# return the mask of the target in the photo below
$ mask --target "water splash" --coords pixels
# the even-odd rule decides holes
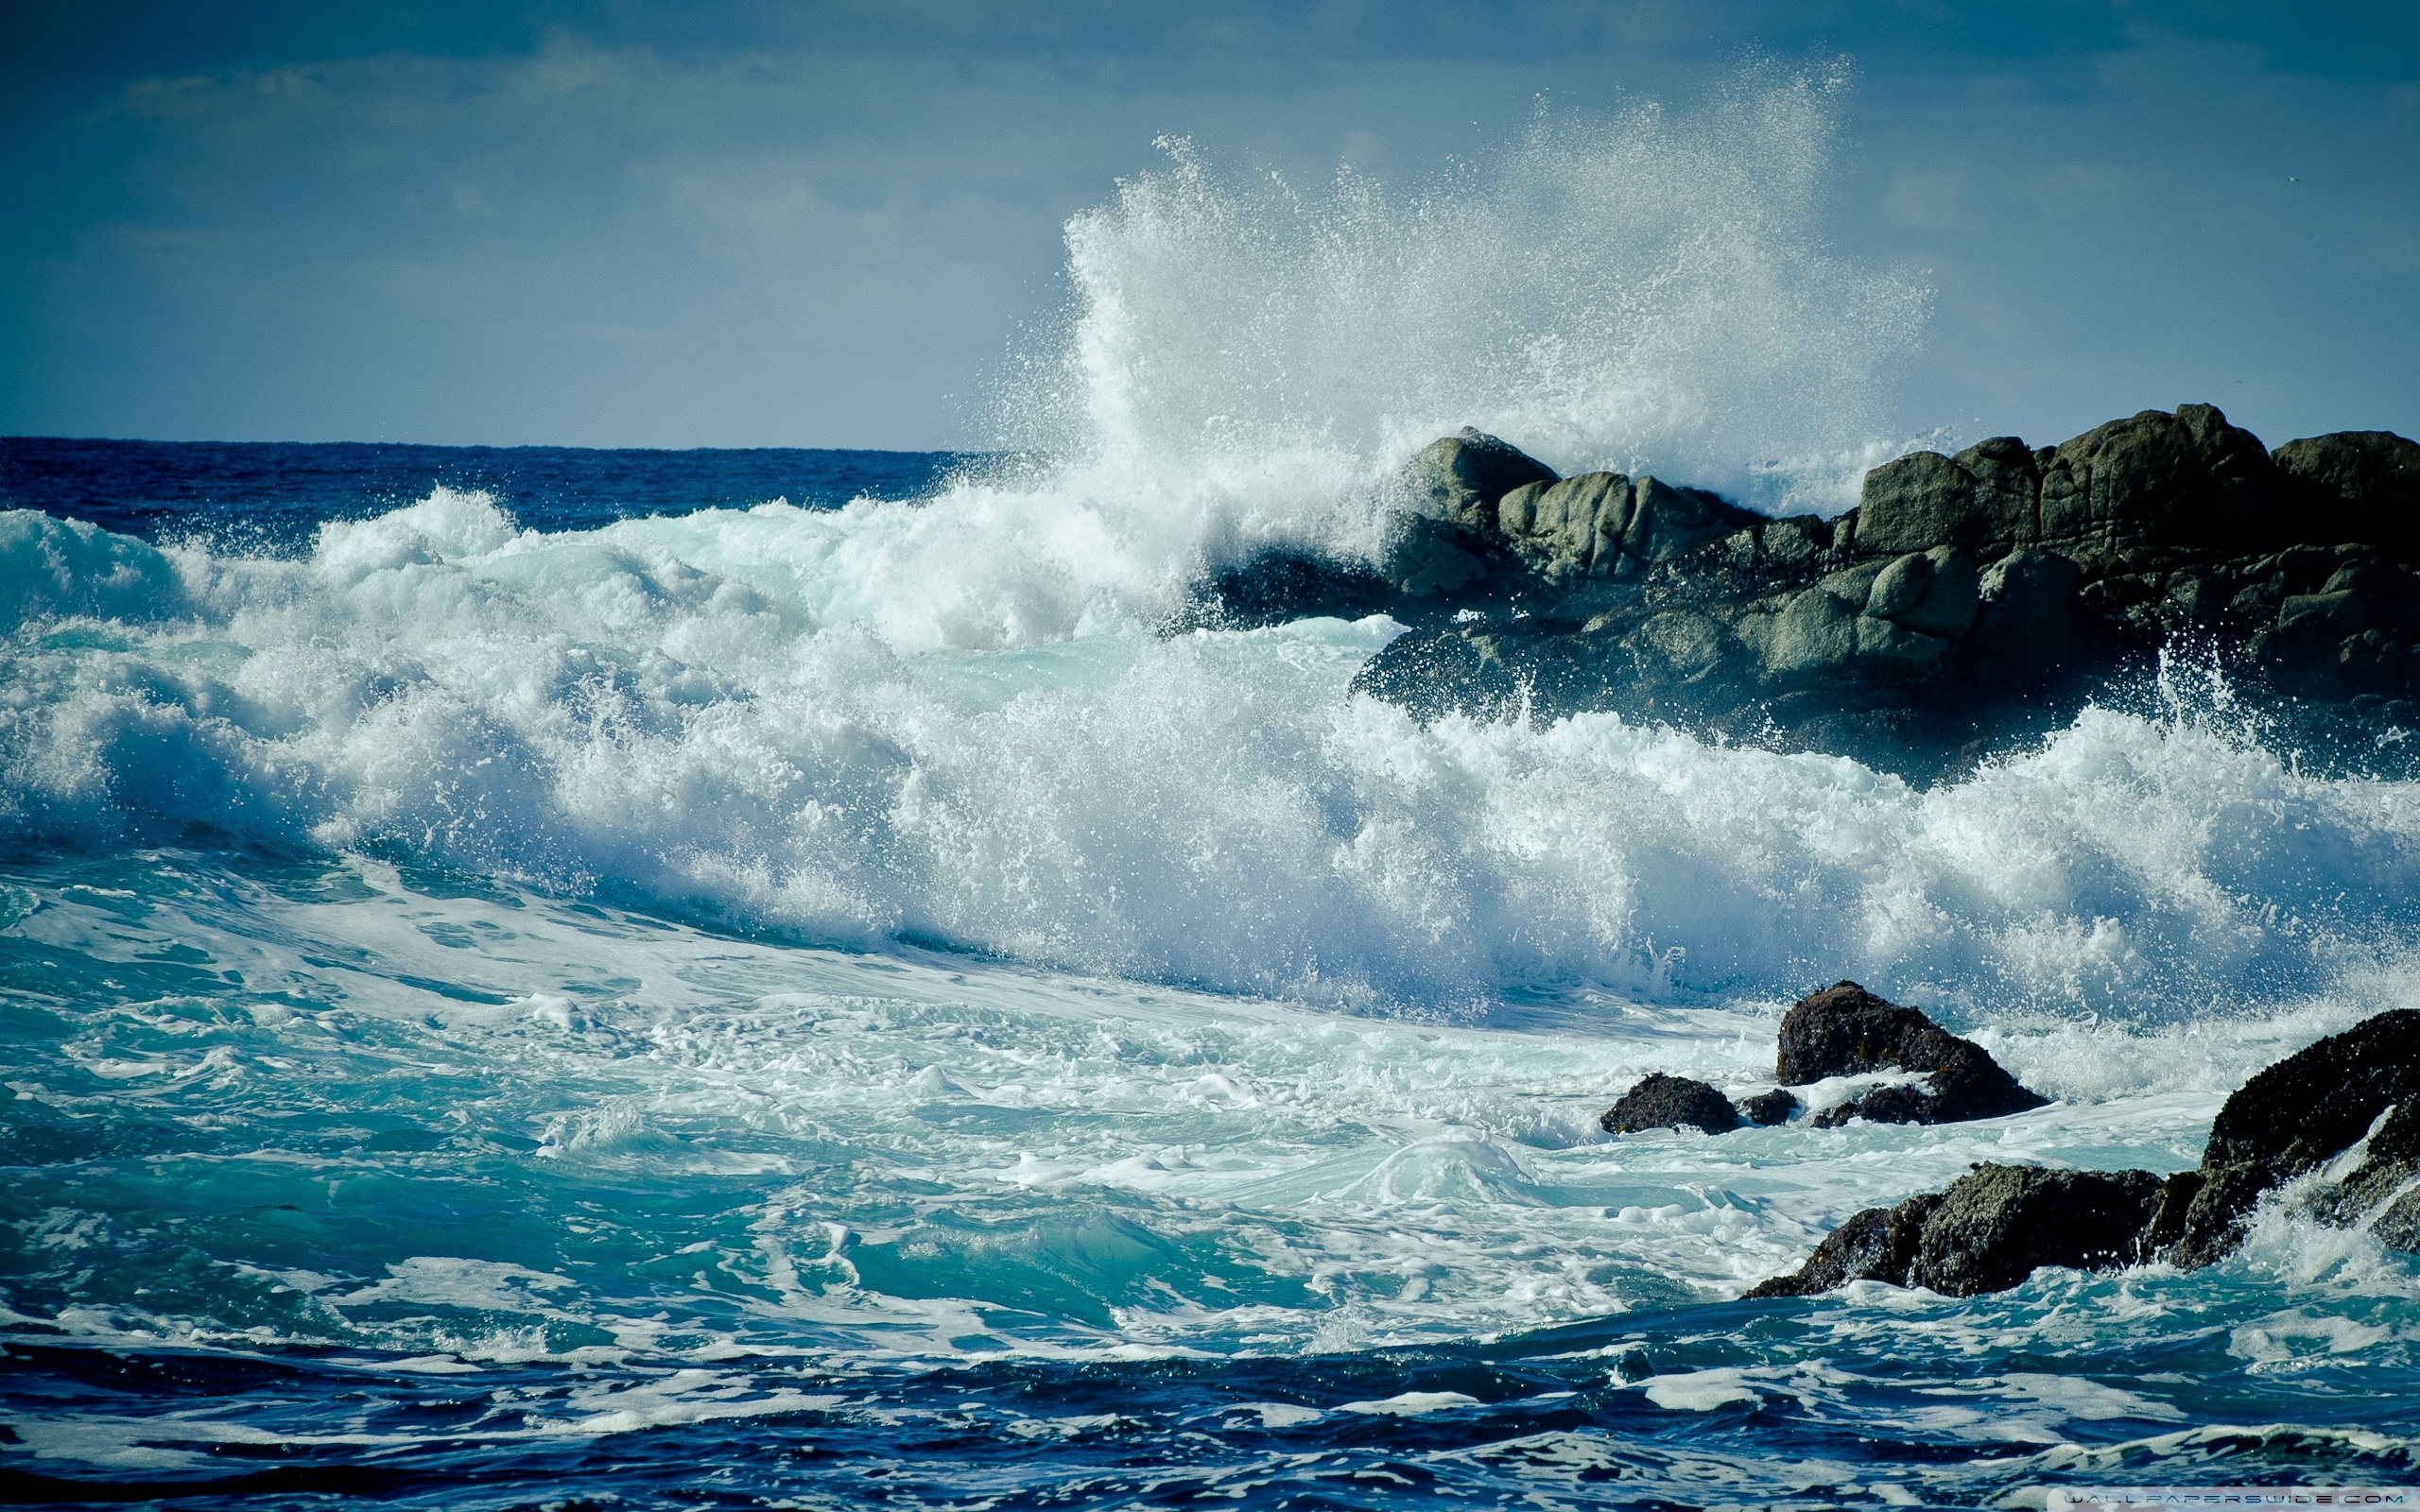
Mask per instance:
[[[1849,83],[1844,67],[1795,75],[1760,62],[1687,111],[1642,101],[1607,119],[1541,110],[1527,132],[1497,154],[1404,189],[1346,168],[1326,187],[1308,190],[1273,172],[1222,172],[1184,138],[1162,138],[1168,165],[1123,180],[1114,199],[1068,223],[1070,308],[1010,386],[1004,420],[1011,438],[1115,474],[1211,476],[1274,459],[1318,482],[1379,466],[1463,423],[1499,433],[1564,470],[1602,466],[1713,485],[1767,504],[1844,506],[1863,470],[1902,448],[1885,419],[1896,365],[1915,349],[1930,294],[1907,278],[1856,266],[1824,249],[1821,198]]]

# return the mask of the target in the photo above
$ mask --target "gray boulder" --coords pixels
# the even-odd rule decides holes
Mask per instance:
[[[1864,555],[1905,554],[1950,544],[1971,554],[1996,555],[2038,537],[2036,507],[2040,478],[2036,458],[2018,438],[1993,438],[1951,457],[1929,452],[1917,452],[1870,472],[1864,479],[1855,527],[1856,550]]]
[[[1495,531],[1497,505],[1506,493],[1531,483],[1553,483],[1558,475],[1549,468],[1499,438],[1468,427],[1422,449],[1398,469],[1387,487],[1385,503],[1404,512],[1485,533]]]

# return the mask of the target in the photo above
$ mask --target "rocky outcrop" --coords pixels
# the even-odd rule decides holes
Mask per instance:
[[[1324,563],[1296,553],[1212,574],[1175,626],[1254,624],[1308,612],[1391,612],[1411,628],[1363,667],[1355,687],[1428,717],[1613,710],[1747,742],[1839,751],[1906,771],[1936,770],[1995,741],[2064,723],[2107,675],[2182,633],[2221,649],[2243,677],[2365,722],[2420,723],[2420,442],[2384,432],[2341,432],[2268,448],[2207,404],[2118,419],[2051,448],[1996,437],[1951,455],[1916,452],[1868,472],[1858,506],[1835,519],[1767,518],[1660,478],[1599,472],[1564,478],[1501,439],[1467,430],[1425,448],[1378,489],[1387,542],[1374,564]]]
[[[2109,1173],[1982,1164],[1941,1193],[1920,1195],[1893,1208],[1861,1211],[1826,1237],[1800,1271],[1761,1283],[1748,1294],[1752,1298],[1814,1295],[1860,1279],[1925,1288],[1951,1296],[1972,1296],[2018,1286],[2040,1265],[2094,1269],[2140,1260],[2140,1242],[2161,1200],[2161,1179],[2142,1171]]]
[[[2387,1246],[2420,1253],[2420,1010],[2396,1010],[2320,1041],[2251,1077],[2220,1109],[2199,1169],[2163,1177],[2146,1171],[2099,1173],[1984,1165],[1941,1193],[1856,1213],[1824,1239],[1799,1271],[1760,1283],[1750,1297],[1808,1296],[1860,1279],[1962,1295],[2014,1287],[2041,1264],[2093,1268],[2161,1259],[2185,1268],[2211,1263],[2239,1245],[2247,1217],[2262,1194],[2360,1149],[2352,1170],[2308,1194],[2308,1211],[2324,1221],[2361,1226]],[[1799,1039],[1809,1064],[1831,1064],[1867,1043],[1865,1022],[1880,1040],[1905,1032],[1891,1016],[1869,1013],[1866,1019],[1826,1020],[1824,1034]]]
[[[2049,1100],[2024,1088],[1978,1044],[1949,1034],[1919,1010],[1893,1004],[1850,982],[1843,982],[1797,1003],[1785,1017],[1778,1037],[1776,1079],[1786,1086],[1800,1086],[1828,1078],[1893,1071],[1929,1074],[1924,1084],[1884,1086],[1816,1116],[1814,1126],[1830,1128],[1859,1117],[1869,1122],[1935,1124],[2002,1116],[2044,1106]]]
[[[1610,1133],[1626,1133],[1657,1128],[1697,1128],[1710,1134],[1726,1133],[1741,1125],[1741,1117],[1728,1098],[1708,1083],[1655,1072],[1642,1079],[1599,1119],[1601,1128]]]
[[[2240,1239],[2243,1221],[2264,1192],[2328,1162],[2369,1134],[2381,1115],[2420,1102],[2420,1010],[2399,1010],[2377,1016],[2342,1034],[2328,1037],[2258,1074],[2227,1099],[2215,1121],[2169,1254],[2180,1264],[2205,1263],[2230,1251]],[[2359,1203],[2353,1192],[2383,1197],[2404,1179],[2393,1174],[2412,1162],[2399,1152],[2420,1130],[2407,1122],[2388,1140],[2372,1139],[2371,1160],[2328,1199],[2333,1208]]]

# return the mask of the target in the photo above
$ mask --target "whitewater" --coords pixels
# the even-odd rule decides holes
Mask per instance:
[[[1560,119],[1418,189],[1219,169],[1184,141],[1068,227],[1068,300],[1000,381],[1000,445],[907,492],[539,522],[506,491],[443,485],[353,508],[253,497],[110,531],[64,508],[0,512],[1,1469],[12,1499],[440,1504],[1360,1505],[1425,1499],[1599,1505],[2036,1504],[2052,1483],[2410,1479],[2420,1413],[2420,1280],[2410,1259],[2272,1202],[2241,1252],[2209,1271],[2043,1272],[2015,1292],[1962,1300],[1864,1283],[1805,1303],[1738,1301],[1854,1211],[1943,1186],[1979,1160],[2186,1169],[2223,1097],[2254,1071],[2420,987],[2420,790],[2386,762],[2314,761],[2187,647],[2053,731],[1932,782],[1602,714],[1424,723],[1347,685],[1402,627],[1384,615],[1224,630],[1178,627],[1204,576],[1274,548],[1368,558],[1382,540],[1374,482],[1417,445],[1475,423],[1563,468],[1650,469],[1767,509],[1845,507],[1864,469],[1929,438],[1889,431],[1893,377],[1923,331],[1925,288],[1827,254],[1817,227],[1843,81],[1752,70],[1698,110]],[[1743,1094],[1772,1085],[1774,1024],[1798,995],[1845,977],[1933,1012],[2054,1102],[1985,1124],[1605,1136],[1596,1116],[1639,1074],[1679,1071]]]

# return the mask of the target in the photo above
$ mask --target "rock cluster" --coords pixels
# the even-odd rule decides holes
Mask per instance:
[[[1282,556],[1216,576],[1188,623],[1253,623],[1293,613],[1386,610],[1414,627],[1364,667],[1356,686],[1423,713],[1604,709],[1861,754],[1879,744],[1957,743],[2054,713],[2094,679],[2178,631],[2207,637],[2288,691],[2420,722],[2420,444],[2388,432],[2342,432],[2269,448],[2207,404],[2116,420],[2052,448],[1997,437],[1952,455],[1916,452],[1867,473],[1858,505],[1830,522],[1809,515],[1767,520],[1703,490],[1606,472],[1564,478],[1502,440],[1467,430],[1421,451],[1384,488],[1390,546],[1374,569]]]
[[[1859,1117],[1869,1122],[1935,1124],[1998,1117],[2045,1106],[2048,1100],[2022,1087],[1979,1045],[1949,1034],[1919,1010],[1892,1004],[1847,981],[1799,1001],[1785,1017],[1777,1039],[1776,1088],[1736,1105],[1710,1084],[1657,1072],[1644,1078],[1599,1118],[1600,1126],[1610,1134],[1663,1127],[1694,1127],[1717,1135],[1749,1124],[1770,1126],[1787,1123],[1803,1105],[1788,1088],[1826,1080],[1896,1071],[1928,1074],[1923,1086],[1884,1085],[1822,1112],[1810,1121],[1815,1127],[1835,1127]]]
[[[1945,1191],[1859,1212],[1832,1231],[1797,1272],[1762,1282],[1750,1297],[1810,1296],[1857,1280],[1876,1280],[1963,1296],[2018,1286],[2040,1264],[2093,1268],[2160,1260],[2189,1268],[2221,1259],[2240,1242],[2246,1218],[2262,1194],[2329,1164],[2360,1145],[2360,1161],[2348,1175],[2308,1194],[2311,1213],[2341,1225],[2366,1223],[2372,1235],[2391,1247],[2420,1253],[2420,1010],[2396,1010],[2320,1041],[2255,1075],[2222,1105],[2198,1169],[2163,1177],[2145,1170],[2101,1173],[1982,1164]]]

